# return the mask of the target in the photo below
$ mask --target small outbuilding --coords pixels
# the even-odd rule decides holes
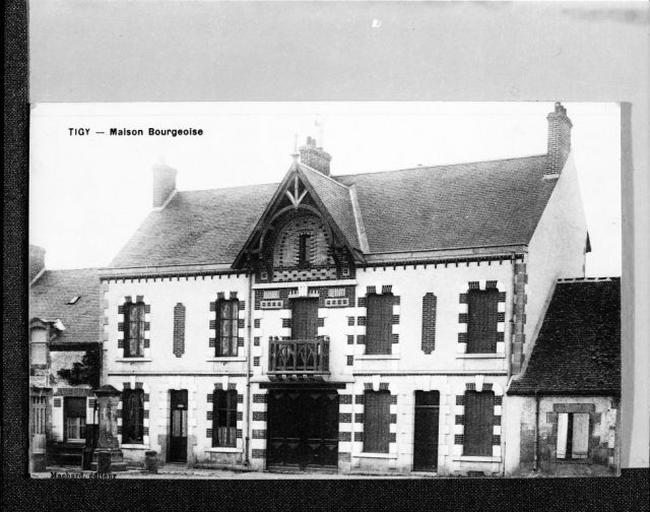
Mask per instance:
[[[557,475],[590,475],[607,474],[618,467],[618,432],[620,421],[620,278],[559,279],[553,293],[528,364],[519,378],[513,379],[507,391],[507,403],[510,433],[506,471],[513,474],[535,471]]]

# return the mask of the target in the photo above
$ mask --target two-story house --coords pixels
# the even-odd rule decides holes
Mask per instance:
[[[504,395],[510,376],[517,374],[532,350],[531,335],[557,278],[582,276],[589,242],[570,144],[571,123],[560,103],[548,116],[548,153],[535,156],[360,174],[330,175],[330,155],[310,138],[295,156],[281,183],[200,191],[176,191],[176,171],[163,165],[154,169],[153,211],[101,276],[104,314],[104,382],[122,391],[118,431],[125,460],[142,461],[146,450],[157,450],[164,460],[217,465],[245,465],[258,469],[330,468],[344,472],[435,472],[439,474],[503,474],[507,404]]]

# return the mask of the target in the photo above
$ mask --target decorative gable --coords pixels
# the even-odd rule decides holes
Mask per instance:
[[[343,185],[330,178],[301,165],[295,160],[235,261],[233,268],[251,268],[256,272],[258,281],[269,282],[339,279],[353,277],[355,258],[360,259],[361,255],[356,247],[356,233],[351,236],[345,233],[346,225],[342,228],[334,218],[341,217],[341,212],[331,210],[350,200],[349,190]],[[339,201],[332,201],[332,197],[336,197]]]

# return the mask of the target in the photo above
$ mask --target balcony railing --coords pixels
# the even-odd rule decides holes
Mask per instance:
[[[269,359],[268,374],[295,374],[312,375],[329,373],[329,336],[319,336],[313,339],[280,339],[276,337],[269,338]]]

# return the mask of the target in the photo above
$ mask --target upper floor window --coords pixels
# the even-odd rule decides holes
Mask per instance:
[[[124,389],[122,395],[123,407],[122,444],[142,444],[144,435],[144,389]]]
[[[367,317],[366,322],[366,354],[390,354],[392,341],[392,329],[393,307],[394,299],[392,294],[369,294],[366,300]]]
[[[476,289],[470,289],[467,294],[468,310],[467,343],[467,353],[491,353],[496,352],[497,336],[498,310],[499,291],[495,288],[489,288],[484,290]]]
[[[124,306],[125,335],[124,350],[124,357],[144,357],[145,325],[145,305],[142,301],[133,303],[126,303]]]
[[[237,356],[239,302],[237,299],[230,299],[228,300],[220,300],[217,302],[216,315],[217,332],[216,349],[216,356]]]

